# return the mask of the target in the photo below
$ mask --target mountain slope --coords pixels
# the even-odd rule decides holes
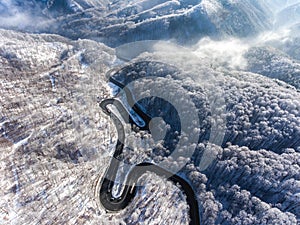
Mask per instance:
[[[106,83],[104,74],[115,61],[114,50],[100,43],[88,40],[73,41],[56,35],[33,35],[1,30],[0,49],[1,69],[1,112],[0,116],[1,144],[1,169],[0,177],[2,186],[0,192],[1,220],[5,223],[25,224],[33,221],[40,224],[73,222],[79,224],[116,224],[123,223],[138,224],[142,221],[152,224],[167,220],[169,224],[188,224],[187,204],[179,188],[156,176],[150,174],[139,181],[146,186],[141,186],[131,207],[113,216],[106,214],[98,204],[95,195],[95,184],[107,168],[116,139],[116,131],[109,118],[100,112],[97,101],[110,96],[110,90]],[[226,104],[214,109],[218,114],[207,122],[226,120],[226,132],[223,146],[217,146],[210,142],[200,143],[196,150],[195,158],[183,168],[180,174],[191,182],[196,190],[201,206],[200,214],[203,224],[230,224],[234,223],[253,224],[296,224],[299,220],[299,169],[300,165],[299,142],[300,128],[299,119],[300,99],[299,92],[285,84],[257,74],[220,69],[216,71],[207,64],[198,61],[174,60],[166,55],[177,55],[170,52],[164,53],[149,53],[139,59],[150,58],[164,62],[170,61],[180,68],[189,63],[189,73],[192,80],[202,76],[201,82],[179,81],[180,85],[190,84],[187,90],[201,113],[204,105],[209,111],[211,102],[203,103],[209,96],[215,99],[221,90],[224,94]],[[132,159],[138,159],[149,150],[140,145],[130,152]],[[204,169],[199,162],[205,156],[204,151],[217,157]],[[136,134],[136,138],[141,138],[141,134]]]
[[[104,1],[90,1],[79,0],[75,1],[47,1],[49,2],[40,1],[38,5],[31,1],[26,4],[13,4],[15,1],[10,4],[10,8],[14,8],[11,12],[9,24],[4,23],[0,24],[3,27],[37,32],[56,33],[73,39],[82,38],[87,38],[101,41],[111,46],[115,46],[132,41],[152,39],[174,39],[180,43],[193,43],[201,37],[206,36],[220,37],[228,35],[232,36],[243,37],[251,36],[271,27],[271,15],[266,6],[258,1],[247,0],[237,1],[231,1],[205,0],[201,1],[193,0],[185,1],[165,0],[149,1],[151,0],[137,1],[116,1],[112,2]],[[35,17],[41,17],[37,21]],[[23,22],[20,18],[26,18]],[[245,19],[240,20],[241,16]]]

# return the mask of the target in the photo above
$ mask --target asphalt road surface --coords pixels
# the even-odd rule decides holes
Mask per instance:
[[[191,185],[186,180],[175,174],[170,173],[169,171],[154,164],[150,163],[143,163],[136,165],[130,170],[121,195],[117,198],[113,196],[112,191],[114,185],[120,162],[117,158],[123,151],[125,137],[124,128],[120,120],[108,109],[107,105],[114,105],[118,110],[125,121],[131,118],[129,114],[122,104],[122,103],[115,99],[106,99],[99,104],[102,110],[112,118],[117,129],[118,135],[118,139],[113,157],[104,177],[102,181],[99,195],[101,203],[106,210],[111,211],[118,211],[123,209],[128,206],[135,196],[137,188],[136,187],[137,182],[140,177],[147,172],[152,172],[173,182],[180,185],[187,197],[187,201],[189,205],[190,223],[192,225],[200,225],[199,207],[196,195]],[[134,109],[147,123],[143,129],[147,129],[150,118],[140,111],[141,111],[136,104]]]

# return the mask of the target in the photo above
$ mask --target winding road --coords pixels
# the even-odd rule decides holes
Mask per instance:
[[[147,172],[152,172],[173,182],[180,185],[187,197],[187,201],[189,205],[190,223],[192,225],[199,225],[200,223],[199,208],[198,201],[192,186],[186,180],[179,176],[170,172],[167,170],[152,163],[142,163],[134,166],[129,172],[122,192],[119,197],[113,197],[112,190],[115,184],[116,177],[120,163],[119,157],[122,153],[124,146],[125,134],[123,124],[113,112],[109,110],[108,105],[114,105],[117,109],[125,122],[133,123],[141,129],[144,130],[149,130],[149,122],[151,121],[151,117],[143,112],[139,107],[138,104],[133,104],[133,97],[129,89],[117,81],[110,77],[109,81],[123,89],[124,89],[128,103],[133,106],[132,108],[145,122],[145,126],[139,127],[134,121],[121,102],[116,99],[109,99],[103,100],[100,104],[100,106],[105,113],[111,117],[117,129],[118,134],[118,138],[113,157],[109,166],[101,182],[100,193],[99,192],[100,201],[104,208],[109,211],[118,211],[127,207],[135,196],[137,191],[136,184],[141,176]]]

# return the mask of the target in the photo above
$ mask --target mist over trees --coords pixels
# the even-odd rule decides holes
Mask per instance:
[[[111,1],[81,0],[59,1],[24,1],[10,0],[0,2],[0,52],[0,223],[27,224],[31,223],[48,224],[58,223],[63,224],[189,224],[187,201],[179,186],[150,173],[140,178],[137,194],[131,205],[124,210],[115,214],[107,214],[97,199],[97,186],[108,166],[115,148],[117,132],[112,120],[102,112],[98,105],[102,100],[113,97],[105,75],[110,69],[133,65],[117,57],[117,51],[114,47],[133,41],[148,40],[167,40],[184,45],[184,52],[170,44],[138,55],[139,48],[129,49],[134,62],[147,61],[163,62],[153,66],[161,75],[156,84],[157,91],[143,90],[152,83],[137,83],[136,93],[145,93],[169,95],[174,104],[181,104],[183,120],[199,119],[200,125],[187,134],[182,134],[184,141],[179,151],[180,157],[173,157],[164,143],[147,132],[132,133],[130,125],[126,131],[125,151],[122,156],[125,163],[133,164],[145,161],[164,164],[170,170],[184,167],[177,173],[192,184],[200,204],[201,224],[300,224],[300,60],[299,0],[234,1],[224,0],[182,1],[153,0],[135,1]],[[169,119],[176,119],[170,105],[149,98],[139,101],[151,113],[155,112],[154,103],[167,106],[158,109],[173,115]],[[165,122],[156,127],[158,137],[169,128]],[[137,74],[143,76],[150,71],[147,63]],[[131,67],[119,77],[125,77],[137,68]],[[199,139],[197,145],[188,140],[195,135]],[[195,106],[196,114],[190,117],[191,106]],[[125,167],[120,179],[128,172]]]

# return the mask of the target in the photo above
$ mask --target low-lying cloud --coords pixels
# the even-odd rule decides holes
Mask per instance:
[[[28,27],[34,28],[32,29],[35,30],[41,27],[41,24],[46,20],[43,16],[43,10],[40,4],[28,1],[28,2],[24,1],[23,3],[17,3],[16,1],[12,0],[3,0],[0,4],[0,27],[4,28],[23,29],[24,29]]]
[[[235,38],[231,38],[227,40],[215,41],[209,38],[202,38],[198,43],[194,52],[199,58],[210,58],[211,67],[216,67],[220,66],[224,67],[228,67],[231,69],[244,69],[247,65],[247,60],[242,56],[246,53],[250,46],[241,40]]]

